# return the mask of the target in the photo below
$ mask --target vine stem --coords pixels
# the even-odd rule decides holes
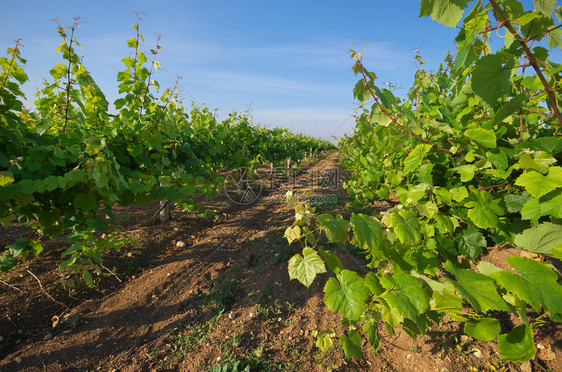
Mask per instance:
[[[406,129],[403,125],[399,123],[397,119],[390,115],[384,108],[380,102],[378,98],[371,89],[368,83],[368,81],[362,64],[359,60],[358,62],[361,68],[361,71],[366,88],[368,89],[371,95],[381,110],[391,121],[397,125],[406,133],[411,136],[440,150],[445,152],[452,153],[450,150],[441,147],[432,142],[417,135]]]
[[[8,283],[3,280],[0,280],[0,284],[1,283],[7,286],[16,290],[21,291],[21,289]]]
[[[479,190],[482,191],[495,188],[504,187],[508,186],[510,184],[500,184],[496,185],[493,185],[484,187],[480,187]]]
[[[164,114],[165,109],[167,108],[171,100],[173,95],[174,95],[177,88],[178,80],[176,80],[173,88],[172,91],[169,96],[168,96],[164,106],[163,106],[159,116],[156,122],[155,121],[155,125],[158,125],[160,122]]]
[[[56,303],[62,306],[67,309],[69,309],[70,308],[63,303],[53,298],[44,288],[41,282],[38,277],[29,270],[25,270],[36,279],[41,289],[47,297]]]
[[[16,43],[12,51],[12,57],[10,60],[8,70],[11,70],[12,66],[14,62],[20,45],[20,40],[22,39],[18,39],[17,38]],[[6,74],[2,83],[0,87],[0,89],[3,89],[7,80],[8,80],[9,74]]]
[[[547,81],[525,39],[524,40],[507,18],[506,18],[501,9],[495,0],[490,0],[490,4],[492,5],[494,12],[494,16],[498,22],[506,27],[513,35],[522,47],[529,61],[529,64],[533,67],[545,89],[548,96],[551,108],[553,114],[562,126],[562,115],[558,109],[556,99]]]
[[[77,18],[71,29],[71,34],[67,51],[68,51],[68,58],[67,77],[66,96],[65,119],[63,127],[63,132],[65,132],[66,127],[68,120],[68,112],[70,104],[71,77],[72,57],[72,45],[74,37],[73,37],[75,29],[77,25]]]

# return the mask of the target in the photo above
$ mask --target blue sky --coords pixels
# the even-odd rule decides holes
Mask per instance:
[[[141,29],[146,41],[143,48],[146,52],[155,45],[156,34],[161,34],[159,61],[163,68],[155,76],[162,88],[171,86],[176,76],[182,76],[180,88],[186,107],[192,102],[216,109],[219,117],[224,119],[232,110],[243,111],[250,109],[255,122],[282,127],[323,138],[337,137],[352,131],[354,123],[350,116],[356,107],[352,92],[357,79],[351,70],[353,62],[347,52],[353,47],[360,51],[367,47],[363,62],[384,81],[389,81],[398,87],[394,94],[405,95],[411,85],[416,68],[412,48],[419,48],[428,69],[437,69],[447,52],[454,48],[453,40],[458,31],[441,25],[428,18],[419,19],[419,2],[411,0],[392,1],[272,0],[209,0],[111,1],[93,0],[21,1],[3,3],[4,20],[0,24],[0,48],[12,47],[14,39],[21,38],[24,46],[22,54],[28,61],[26,68],[30,81],[23,86],[29,102],[34,101],[34,92],[41,87],[42,78],[50,78],[48,70],[61,61],[54,49],[61,43],[52,19],[57,18],[64,24],[71,24],[74,16],[80,16],[82,23],[76,35],[83,48],[84,63],[111,102],[118,98],[116,76],[123,67],[120,59],[130,54],[125,41],[134,36],[135,11],[144,12]]]

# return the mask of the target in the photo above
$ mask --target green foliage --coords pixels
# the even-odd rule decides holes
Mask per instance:
[[[120,97],[111,106],[93,79],[75,48],[80,46],[75,36],[78,25],[77,17],[71,26],[56,25],[62,42],[56,49],[63,60],[49,71],[52,80],[45,81],[31,112],[23,107],[21,85],[28,80],[22,66],[26,62],[20,55],[20,42],[7,50],[8,58],[0,58],[0,221],[4,226],[14,221],[35,229],[42,237],[55,238],[68,231],[67,240],[70,246],[63,253],[59,268],[80,274],[90,287],[96,284],[95,275],[100,275],[104,251],[121,247],[134,241],[119,231],[112,212],[112,205],[148,204],[152,200],[169,200],[186,210],[202,209],[194,200],[196,195],[214,196],[220,191],[225,179],[220,175],[225,169],[254,168],[266,162],[280,163],[288,157],[297,162],[311,152],[319,152],[333,148],[332,144],[282,129],[253,125],[247,115],[233,113],[222,123],[206,108],[194,108],[188,113],[179,99],[177,86],[162,91],[154,77],[160,66],[156,58],[160,48],[159,44],[146,55],[141,49],[143,41],[138,18],[133,28],[135,36],[126,42],[131,54],[122,59],[125,68],[116,75]],[[29,252],[40,253],[40,245],[17,242],[0,257],[0,271],[7,271]]]
[[[560,46],[560,13],[553,19],[554,1],[535,1],[535,10],[525,10],[520,1],[480,1],[462,18],[469,1],[422,0],[419,16],[428,16],[447,26],[455,27],[460,23],[456,53],[448,55],[437,71],[424,71],[422,56],[415,56],[420,65],[412,86],[404,99],[395,96],[391,90],[378,87],[376,74],[365,69],[360,54],[352,51],[353,71],[360,79],[353,91],[363,110],[357,119],[355,132],[339,141],[343,162],[351,175],[345,186],[358,206],[369,205],[378,199],[388,199],[393,207],[377,215],[352,214],[349,223],[326,215],[317,215],[307,206],[297,204],[295,223],[289,229],[289,242],[300,241],[311,255],[316,251],[337,276],[329,278],[324,289],[327,307],[344,315],[342,323],[347,330],[339,339],[347,357],[360,356],[361,332],[376,350],[380,337],[375,330],[380,322],[391,336],[399,325],[412,337],[425,333],[426,329],[446,315],[465,324],[464,331],[474,338],[487,341],[496,340],[502,360],[525,362],[535,355],[532,326],[526,315],[528,307],[557,320],[562,310],[561,274],[548,262],[539,262],[515,255],[505,260],[514,270],[503,270],[483,260],[489,247],[506,244],[551,258],[562,257],[562,135],[561,95],[562,65],[550,60],[549,52]],[[367,253],[369,272],[364,276],[343,267],[333,252],[327,256],[318,236],[324,231],[329,242],[348,242]],[[492,317],[491,311],[509,312],[521,318],[522,325],[501,334],[500,322]],[[319,347],[328,348],[328,332],[318,339]],[[295,275],[297,279],[310,285],[313,276]],[[490,41],[496,35],[506,35],[500,44]]]
[[[466,334],[476,339],[485,341],[489,341],[494,339],[500,334],[501,328],[500,324],[498,320],[493,318],[481,318],[466,322],[465,325],[464,330]]]

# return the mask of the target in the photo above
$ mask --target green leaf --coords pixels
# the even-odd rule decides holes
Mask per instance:
[[[528,201],[532,199],[531,195],[525,192],[521,194],[505,194],[503,198],[508,212],[511,213],[515,213],[520,212]]]
[[[318,335],[316,343],[316,346],[322,350],[324,352],[326,352],[333,344],[331,337],[328,335]]]
[[[551,17],[556,3],[556,0],[534,0],[535,10],[536,11],[545,15],[546,16]]]
[[[431,16],[432,19],[446,26],[452,27],[456,27],[462,17],[464,10],[468,4],[468,0],[422,0],[420,6],[420,17]]]
[[[477,267],[480,272],[481,273],[488,276],[492,276],[493,273],[498,272],[503,270],[499,268],[493,264],[489,262],[485,261],[480,261],[482,262],[478,263]]]
[[[525,362],[533,358],[536,352],[532,330],[530,326],[523,324],[512,329],[508,334],[500,335],[498,338],[498,349],[501,356],[501,360],[508,360],[521,363]]]
[[[362,328],[363,332],[368,336],[369,343],[371,344],[373,352],[374,351],[378,351],[381,337],[376,326],[371,323],[366,323]]]
[[[460,253],[470,258],[475,259],[479,257],[481,253],[483,248],[487,246],[486,240],[482,233],[476,228],[470,227],[464,231],[462,236],[459,242],[458,248]]]
[[[336,218],[328,214],[322,214],[317,217],[317,221],[325,232],[327,237],[331,242],[335,242],[344,243],[347,241],[349,226],[349,222],[344,220],[339,214]]]
[[[504,170],[508,167],[509,163],[509,161],[506,155],[502,152],[500,152],[496,150],[496,152],[489,152],[491,151],[486,152],[486,157],[492,164],[496,169]]]
[[[471,81],[471,87],[475,94],[485,103],[490,106],[493,106],[500,97],[509,91],[510,87],[510,69],[503,69],[503,57],[499,54],[492,54],[483,57],[476,62]]]
[[[491,199],[489,192],[485,190],[475,190],[470,195],[470,201],[464,205],[468,208],[472,208],[468,212],[469,217],[477,227],[485,229],[486,228],[493,228],[498,226],[499,220],[498,216],[502,216],[504,212],[503,208],[499,205],[499,200],[495,200]]]
[[[26,83],[24,82],[28,81],[28,77],[25,72],[21,67],[16,67],[13,72],[13,75],[16,80],[21,84]]]
[[[339,259],[333,252],[325,250],[321,248],[318,248],[321,255],[324,259],[328,267],[336,274],[343,270],[343,266],[340,260]]]
[[[516,147],[516,151],[521,151],[525,149],[528,149],[532,151],[542,151],[548,154],[552,154],[553,155],[562,152],[562,137],[558,136],[551,136],[547,137],[541,137],[528,141],[523,141],[519,143]]]
[[[382,249],[385,241],[383,235],[383,231],[379,222],[373,217],[363,214],[357,214],[353,213],[350,220],[354,235],[354,239],[353,243],[360,248],[368,251],[372,254]]]
[[[534,227],[530,228],[524,231],[520,234],[516,235],[514,242],[516,246],[521,247],[527,251],[535,253],[542,254],[562,259],[561,253],[562,243],[562,225],[546,222]]]
[[[397,311],[403,317],[411,319],[415,319],[417,315],[426,312],[429,308],[429,297],[423,288],[424,282],[417,278],[407,273],[398,273],[393,275],[386,275],[380,278],[381,285],[388,291],[381,296],[389,306]]]
[[[296,279],[309,288],[317,274],[326,272],[324,263],[318,254],[311,248],[303,248],[302,255],[296,254],[289,260],[288,269],[290,280]]]
[[[78,193],[74,198],[73,204],[75,208],[83,211],[87,211],[91,210],[96,211],[99,209],[99,203],[95,193]]]
[[[458,168],[457,172],[460,174],[461,178],[461,182],[467,182],[471,181],[474,177],[475,172],[479,169],[474,165],[472,164],[466,164]]]
[[[492,123],[494,125],[502,121],[520,110],[522,106],[522,104],[528,97],[524,94],[520,94],[510,99],[510,101],[502,105],[500,109],[496,113],[493,118]]]
[[[94,286],[94,282],[91,274],[88,270],[84,268],[83,271],[83,278],[87,285],[91,288]]]
[[[484,313],[490,310],[495,310],[510,311],[510,309],[503,299],[499,295],[494,280],[487,276],[476,272],[472,270],[462,269],[456,268],[449,260],[442,265],[445,269],[455,276],[456,280],[446,278],[462,297],[466,299],[478,313]]]
[[[461,202],[464,200],[468,197],[468,192],[466,188],[467,187],[462,186],[461,187],[453,188],[449,190],[454,201]]]
[[[467,335],[479,340],[485,341],[489,341],[494,339],[500,334],[501,328],[500,322],[496,319],[492,318],[479,318],[481,319],[470,320],[465,324],[464,331]]]
[[[540,199],[534,198],[531,199],[526,203],[521,211],[521,215],[522,219],[537,221],[541,217],[546,215],[551,216],[555,218],[562,218],[562,190],[558,190],[556,194],[541,201]]]
[[[549,154],[543,151],[537,151],[531,155],[526,153],[521,156],[517,165],[519,167],[528,170],[535,170],[543,174],[547,173],[551,165],[556,163],[556,159]]]
[[[31,194],[36,191],[35,190],[33,180],[29,179],[25,179],[23,180],[18,182],[13,185],[15,190],[21,193],[22,194]]]
[[[507,291],[515,294],[520,298],[528,303],[539,313],[541,304],[548,311],[554,313],[562,313],[562,286],[557,282],[558,276],[555,272],[544,264],[524,257],[516,256],[509,256],[505,259],[509,265],[516,269],[518,273],[505,270],[492,274]]]
[[[547,175],[545,176],[535,171],[528,171],[524,173],[516,180],[515,184],[519,186],[523,186],[532,196],[538,198],[562,186],[562,167],[551,167],[549,170]]]
[[[442,213],[437,213],[434,217],[435,221],[437,222],[436,226],[443,234],[447,234],[447,233],[451,234],[454,232],[455,228],[452,221],[450,217]]]
[[[293,241],[298,240],[302,237],[302,233],[300,227],[298,226],[289,226],[285,231],[284,236],[288,241],[290,245]]]
[[[496,148],[496,138],[493,130],[486,129],[482,128],[473,128],[465,130],[464,134],[472,140],[486,147],[492,148]]]
[[[353,357],[362,357],[361,344],[362,340],[361,335],[357,332],[353,330],[348,330],[348,336],[342,334],[340,338],[340,342],[343,348],[345,355],[347,359],[351,359]]]
[[[4,186],[7,184],[13,183],[15,181],[14,177],[12,173],[8,171],[2,171],[4,172],[0,172],[0,187]]]
[[[562,49],[562,29],[558,28],[549,32],[547,36],[547,42],[549,46],[552,50],[556,49],[557,47],[561,49]]]
[[[428,144],[418,144],[410,153],[404,160],[404,168],[403,173],[406,174],[416,169],[422,162],[425,156],[429,151],[433,147]]]
[[[441,291],[434,291],[432,295],[431,303],[431,308],[440,312],[444,312],[455,315],[460,313],[462,309],[463,303],[462,299],[457,295],[450,290],[445,288]]]
[[[385,290],[382,286],[377,276],[371,271],[366,275],[365,280],[365,284],[374,295],[378,296],[382,294]]]
[[[11,255],[6,253],[4,253],[0,258],[0,272],[7,272],[17,264],[18,260]]]
[[[337,279],[333,278],[329,278],[324,288],[325,295],[324,297],[327,307],[332,311],[337,311],[346,318],[356,321],[360,318],[365,308],[365,302],[369,296],[370,292],[368,288],[364,285],[364,280],[354,272],[347,270],[343,270],[336,275]]]
[[[420,241],[422,237],[420,230],[420,225],[415,215],[407,210],[401,210],[397,213],[393,213],[390,217],[390,226],[394,228],[394,231],[399,239],[403,243],[416,243]]]

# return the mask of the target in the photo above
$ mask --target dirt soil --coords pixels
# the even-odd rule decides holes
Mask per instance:
[[[258,201],[244,205],[234,204],[224,195],[203,202],[205,207],[216,212],[216,217],[198,218],[195,213],[173,209],[171,221],[160,224],[154,217],[159,205],[116,207],[117,221],[121,228],[141,242],[139,246],[127,246],[104,257],[105,274],[95,291],[56,269],[61,253],[68,247],[63,238],[43,242],[45,249],[39,258],[30,260],[0,277],[0,371],[148,371],[167,370],[190,371],[263,371],[278,370],[301,371],[413,371],[508,370],[523,371],[562,370],[562,326],[547,319],[537,329],[536,340],[540,349],[534,360],[523,365],[501,362],[494,344],[477,341],[463,335],[462,325],[446,320],[435,326],[424,336],[414,340],[398,329],[392,337],[382,328],[381,351],[373,354],[365,342],[363,357],[346,360],[335,336],[333,348],[324,354],[316,345],[315,331],[331,329],[341,318],[327,309],[323,301],[323,287],[327,278],[317,279],[308,289],[295,280],[289,281],[286,261],[301,249],[287,244],[282,233],[294,220],[294,206],[283,198],[291,188],[299,198],[314,204],[319,212],[350,214],[344,207],[349,200],[341,186],[342,170],[338,164],[338,152],[333,152],[303,167],[303,172],[262,192]],[[366,274],[365,260],[350,246],[335,246],[344,266]],[[0,250],[21,236],[34,237],[33,232],[14,225],[0,230]],[[504,267],[505,257],[520,252],[509,247],[491,249],[486,259]],[[497,313],[506,329],[513,326],[513,319]],[[381,203],[371,206],[375,210],[389,207]],[[344,330],[336,326],[336,336]]]

